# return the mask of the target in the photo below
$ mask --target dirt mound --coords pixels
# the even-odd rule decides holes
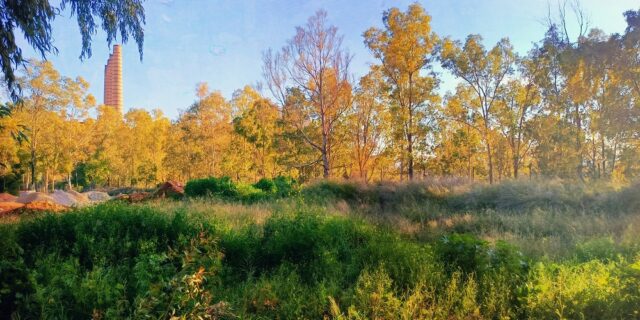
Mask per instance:
[[[56,190],[50,195],[55,201],[55,203],[68,207],[77,206],[84,204],[83,202],[79,201],[78,200],[73,194],[60,190]]]
[[[46,193],[36,192],[21,192],[21,195],[14,201],[16,202],[25,204],[35,202],[46,202],[57,203],[55,199],[47,194]]]
[[[44,211],[59,212],[64,211],[70,209],[67,207],[53,202],[45,201],[34,201],[24,205],[19,211],[22,213],[27,212],[35,212]]]
[[[130,203],[136,203],[141,202],[152,199],[153,197],[152,193],[146,192],[135,192],[131,194],[119,194],[112,197],[112,200],[126,201]]]
[[[94,202],[94,203],[107,201],[111,199],[111,197],[108,193],[99,191],[89,191],[82,194],[83,196],[87,197],[89,201]]]
[[[153,197],[158,198],[182,198],[184,195],[184,187],[181,183],[174,181],[168,181],[164,183],[154,192]]]
[[[0,216],[12,213],[12,212],[25,206],[25,204],[16,202],[0,202]]]
[[[127,194],[117,194],[119,195],[114,195],[112,198],[112,200],[116,200],[127,201],[129,200],[129,195]]]
[[[64,197],[66,202],[68,201],[66,193],[61,191],[56,194],[55,193],[51,195],[39,192],[21,192],[20,198],[19,196],[14,202],[24,204],[21,208],[16,209],[14,212],[20,213],[29,212],[49,211],[56,212],[64,211],[70,208],[68,206],[58,203],[58,198],[62,199]]]
[[[90,202],[90,200],[85,194],[78,192],[74,190],[70,190],[66,192],[73,196],[76,200],[77,201],[82,203],[86,203]]]
[[[8,193],[0,193],[0,202],[14,202],[17,198],[17,197]]]
[[[133,203],[140,202],[147,200],[151,198],[152,194],[148,192],[137,192],[130,194],[128,198],[129,202]]]

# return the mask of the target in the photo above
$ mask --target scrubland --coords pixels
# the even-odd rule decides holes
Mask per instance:
[[[474,184],[451,177],[418,182],[370,184],[324,181],[278,193],[272,186],[234,186],[233,191],[205,192],[180,200],[159,200],[138,204],[113,202],[60,214],[38,214],[6,219],[0,225],[0,304],[3,318],[111,318],[330,319],[640,319],[640,185],[617,186],[548,180],[504,182],[496,185]],[[193,184],[185,190],[193,195]]]

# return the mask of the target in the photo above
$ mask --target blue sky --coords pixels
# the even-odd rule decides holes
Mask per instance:
[[[261,53],[269,47],[279,48],[293,35],[295,26],[302,25],[317,9],[326,9],[332,24],[336,25],[344,36],[344,44],[354,56],[352,72],[357,78],[366,72],[369,64],[375,62],[363,44],[362,33],[371,26],[381,26],[382,11],[394,6],[404,9],[414,1],[364,0],[239,0],[147,0],[145,6],[147,21],[145,29],[144,58],[140,61],[136,44],[130,41],[123,48],[123,74],[125,111],[131,108],[160,109],[171,118],[176,118],[180,110],[188,107],[194,100],[196,83],[203,81],[229,98],[235,90],[262,80]],[[503,37],[509,37],[518,52],[524,54],[543,36],[545,29],[543,21],[547,15],[549,4],[548,0],[432,0],[420,2],[432,17],[432,28],[440,35],[462,40],[469,34],[482,34],[488,47]],[[75,19],[65,12],[54,23],[54,43],[60,53],[48,57],[62,74],[69,77],[82,76],[92,84],[90,90],[100,104],[103,100],[103,72],[109,51],[102,32],[94,37],[92,58],[79,61],[81,42]],[[592,27],[598,27],[608,33],[624,31],[625,25],[622,13],[627,10],[640,8],[638,0],[582,0],[582,7],[586,10]],[[454,80],[444,74],[443,91],[454,86]],[[22,40],[25,57],[39,57]],[[556,2],[550,1],[553,10]]]

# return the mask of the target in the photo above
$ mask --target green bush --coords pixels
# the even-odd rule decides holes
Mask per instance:
[[[222,178],[208,177],[210,178],[196,179],[188,181],[185,187],[185,195],[192,197],[215,196],[226,198],[236,198],[238,195],[237,187],[229,177],[220,177]]]
[[[607,237],[605,238],[599,238],[586,241],[577,245],[575,250],[578,261],[583,262],[587,262],[593,260],[599,260],[604,262],[617,260],[618,256],[623,252],[611,237]]]
[[[486,241],[481,240],[470,234],[452,234],[443,237],[436,243],[436,254],[440,260],[444,263],[447,270],[450,273],[461,271],[468,274],[475,273],[481,276],[489,272],[496,271],[505,272],[516,277],[522,275],[527,272],[527,263],[520,252],[514,247],[502,241],[498,241],[494,246],[490,246]]]
[[[258,182],[254,184],[254,187],[268,193],[275,194],[278,190],[278,189],[274,180],[267,178],[261,178]]]
[[[3,236],[0,239],[0,311],[1,309],[0,319],[9,319],[9,316],[19,308],[26,308],[28,303],[27,296],[35,292],[35,288],[29,274],[29,270],[25,264],[23,259],[24,251],[15,241],[6,227],[0,226],[0,232]]]
[[[303,189],[304,197],[310,200],[324,202],[332,200],[361,201],[362,194],[359,189],[355,184],[344,182],[339,182],[325,180],[311,185]]]
[[[269,195],[268,193],[262,190],[251,185],[241,183],[236,185],[236,194],[233,200],[238,200],[246,202],[254,202],[260,200],[266,199]]]
[[[563,319],[638,319],[640,315],[640,293],[638,283],[640,283],[640,260],[636,259],[635,262],[603,262],[596,260],[578,264],[548,264],[538,263],[531,271],[530,279],[526,285],[529,294],[524,298],[527,315],[531,318],[542,319],[556,318]]]
[[[12,228],[3,230],[0,261],[0,300],[4,316],[9,317],[13,311],[18,318],[126,318],[135,315],[157,318],[183,315],[189,318],[210,314],[210,310],[204,308],[214,304],[209,292],[216,282],[215,277],[220,267],[221,255],[213,226],[180,212],[169,215],[159,213],[149,208],[119,204],[106,204],[61,215],[48,214],[23,221]],[[218,305],[217,312],[227,312],[223,305]]]
[[[273,179],[263,178],[253,185],[254,187],[263,191],[270,196],[275,197],[281,198],[290,196],[294,195],[297,191],[298,187],[297,181],[291,177],[279,176]]]
[[[201,197],[210,196],[220,198],[227,200],[247,202],[249,203],[274,198],[278,198],[287,197],[295,194],[297,190],[297,184],[295,180],[287,177],[278,177],[274,179],[263,178],[253,185],[242,183],[235,183],[228,177],[215,178],[215,177],[200,179],[196,179],[188,181],[185,187],[185,192],[187,196],[194,197]]]
[[[275,184],[277,189],[276,194],[280,197],[286,197],[294,195],[298,192],[299,186],[298,182],[294,179],[290,177],[284,176],[278,176],[273,180]]]
[[[0,193],[9,193],[14,195],[18,195],[21,187],[22,187],[22,175],[18,173],[9,173],[4,175],[0,175]]]

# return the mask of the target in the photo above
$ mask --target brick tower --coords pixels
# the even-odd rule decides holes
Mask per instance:
[[[112,55],[111,53],[105,66],[104,85],[104,104],[113,107],[120,112],[122,112],[123,104],[122,68],[122,60],[121,49],[119,45],[114,45]]]

